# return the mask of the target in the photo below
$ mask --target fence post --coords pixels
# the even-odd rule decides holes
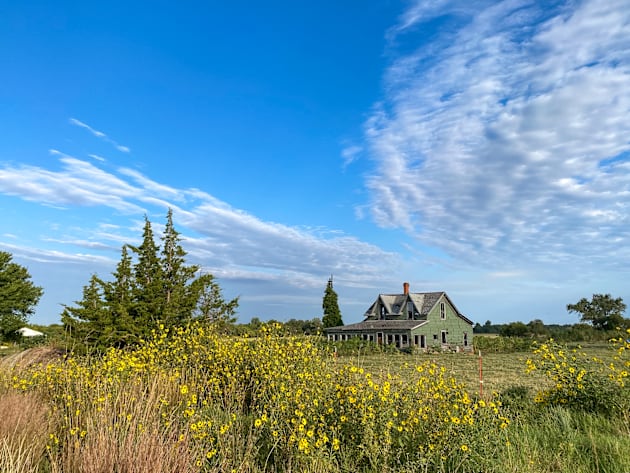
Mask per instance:
[[[483,398],[483,374],[482,361],[482,357],[481,350],[479,350],[479,390],[480,398]]]

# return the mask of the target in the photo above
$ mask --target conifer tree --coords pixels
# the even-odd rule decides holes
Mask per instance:
[[[199,267],[195,265],[186,265],[185,259],[186,253],[180,243],[180,237],[173,224],[171,210],[169,210],[162,240],[162,250],[155,242],[150,220],[145,216],[142,243],[136,247],[125,245],[111,282],[105,282],[94,275],[83,291],[83,300],[76,302],[77,307],[65,307],[62,316],[63,324],[77,345],[102,349],[111,346],[121,347],[136,343],[145,338],[160,324],[170,327],[183,325],[195,318],[202,318],[209,322],[231,322],[238,305],[238,297],[229,302],[223,299],[220,288],[211,274],[197,275]]]
[[[194,279],[199,267],[195,265],[187,266],[185,262],[186,253],[180,243],[181,239],[172,222],[172,210],[168,209],[167,220],[162,238],[162,250],[161,257],[164,298],[163,321],[170,323],[182,323],[191,317],[198,295],[195,291],[191,291],[190,281]]]
[[[323,299],[323,315],[322,322],[324,328],[340,326],[343,324],[341,313],[338,304],[338,297],[333,288],[333,279],[331,275],[328,282]]]
[[[114,273],[112,273],[114,277],[113,281],[104,285],[104,297],[111,313],[113,337],[115,346],[121,347],[137,341],[138,331],[134,324],[133,317],[135,306],[133,298],[134,279],[132,258],[129,254],[127,245],[123,245],[121,253],[121,258]]]
[[[76,301],[77,307],[65,306],[61,316],[61,320],[65,327],[66,331],[77,344],[74,348],[80,351],[85,351],[89,347],[102,347],[107,346],[112,334],[112,321],[103,297],[103,282],[96,275],[92,275],[89,284],[83,288],[83,297],[81,301]]]
[[[162,266],[159,257],[158,248],[155,242],[151,223],[145,215],[145,223],[143,231],[143,239],[141,245],[137,247],[130,247],[137,255],[137,262],[134,268],[135,283],[133,290],[134,309],[131,315],[134,326],[138,328],[141,335],[148,335],[162,317],[164,307]]]

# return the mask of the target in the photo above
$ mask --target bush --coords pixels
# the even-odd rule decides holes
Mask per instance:
[[[590,357],[576,349],[570,349],[551,340],[538,346],[533,353],[534,357],[527,360],[527,372],[539,370],[553,382],[553,386],[538,393],[536,399],[540,403],[550,405],[561,405],[576,410],[599,413],[609,416],[625,415],[630,407],[630,387],[626,383],[630,366],[630,361],[626,359],[629,353],[627,348],[630,344],[621,337],[612,341],[618,352],[614,357],[614,362],[608,363],[597,357]]]

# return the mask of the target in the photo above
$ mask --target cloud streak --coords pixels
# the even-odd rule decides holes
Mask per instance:
[[[133,239],[138,239],[142,232],[139,223],[143,215],[159,215],[160,220],[154,222],[158,234],[167,208],[173,208],[175,222],[182,234],[186,248],[193,260],[217,276],[235,280],[266,281],[293,287],[321,287],[324,276],[334,273],[339,280],[345,279],[358,284],[381,279],[400,263],[397,256],[354,237],[265,221],[243,210],[234,208],[205,192],[195,189],[178,189],[158,183],[134,170],[120,168],[115,173],[107,172],[96,165],[55,151],[54,155],[59,156],[62,169],[54,171],[33,166],[25,166],[0,168],[0,192],[18,197],[27,201],[69,208],[111,208],[129,218],[127,228],[96,221],[84,222],[81,234],[73,235],[71,229],[65,227],[63,236],[47,237],[41,240],[48,244],[92,250],[113,250],[112,244],[102,241],[135,243],[126,237],[133,232],[128,227],[133,226],[136,231]],[[38,257],[33,249],[19,253],[26,258],[48,261],[64,254],[45,250]]]
[[[112,145],[119,151],[124,153],[128,153],[131,151],[127,146],[121,145],[112,139],[107,135],[103,132],[95,129],[83,122],[75,118],[70,118],[69,121],[71,124],[82,128],[87,130],[94,136]]]
[[[585,260],[630,263],[630,252],[619,249],[628,239],[630,180],[628,153],[630,149],[630,11],[623,1],[558,2],[554,8],[541,8],[536,1],[508,1],[485,3],[473,13],[464,1],[416,2],[387,34],[392,44],[414,41],[413,29],[431,29],[440,16],[448,13],[453,18],[434,39],[395,59],[386,73],[386,97],[366,123],[366,143],[376,167],[365,183],[372,194],[370,209],[374,220],[382,227],[403,228],[423,242],[442,249],[457,259],[483,265],[504,265],[508,262],[570,264]]]

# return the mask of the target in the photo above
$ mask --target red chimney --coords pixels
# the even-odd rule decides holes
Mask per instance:
[[[404,282],[403,285],[404,294],[407,295],[409,294],[409,284],[408,282]]]

